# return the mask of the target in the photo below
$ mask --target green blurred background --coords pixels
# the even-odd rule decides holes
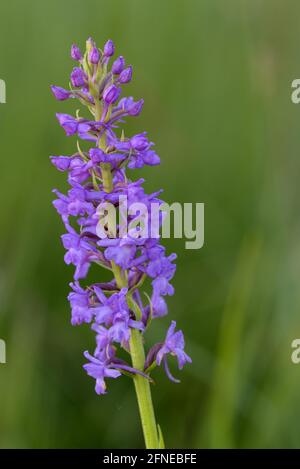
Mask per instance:
[[[300,447],[300,367],[291,363],[291,341],[300,336],[300,250],[299,195],[300,107],[291,103],[291,81],[300,77],[299,26],[300,5],[298,0],[104,0],[25,1],[1,2],[0,23],[0,76],[7,84],[7,104],[0,105],[1,197],[0,337],[7,342],[7,365],[0,365],[0,447],[97,447],[122,448],[143,446],[133,386],[127,377],[111,382],[107,396],[99,397],[94,393],[94,382],[82,371],[82,350],[94,348],[94,336],[87,327],[74,328],[69,325],[69,306],[66,300],[73,269],[64,264],[60,236],[64,228],[51,204],[53,187],[65,190],[65,178],[51,166],[48,156],[52,154],[72,154],[76,140],[64,136],[55,119],[55,112],[74,112],[76,103],[56,103],[49,91],[50,83],[67,87],[69,73],[73,65],[69,53],[71,42],[77,42],[81,47],[90,35],[101,45],[110,37],[115,41],[118,53],[134,66],[134,79],[125,91],[137,98],[145,97],[143,115],[128,124],[128,131],[136,132],[147,129],[162,160],[161,168],[147,168],[144,173],[149,191],[164,187],[166,201],[205,202],[205,247],[199,251],[185,250],[183,240],[165,241],[168,249],[178,252],[178,267],[175,279],[176,295],[169,300],[170,314],[186,333],[188,351],[194,362],[182,372],[180,385],[173,384],[159,371],[153,392],[156,411],[168,447]],[[149,337],[150,341],[161,340],[171,316],[157,322]]]

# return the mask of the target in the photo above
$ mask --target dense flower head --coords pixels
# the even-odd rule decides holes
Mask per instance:
[[[153,346],[147,357],[144,370],[136,369],[116,356],[119,347],[130,353],[130,339],[133,329],[142,335],[153,319],[167,315],[168,310],[165,297],[174,293],[174,288],[170,283],[175,273],[175,254],[167,255],[159,237],[151,237],[150,231],[145,235],[130,228],[126,236],[121,236],[121,226],[117,223],[115,237],[106,226],[106,237],[100,237],[97,228],[100,210],[110,201],[121,213],[123,207],[120,201],[125,196],[128,203],[143,203],[149,210],[153,202],[161,204],[160,191],[148,195],[143,188],[144,179],[132,181],[127,170],[157,165],[161,162],[145,131],[132,136],[126,136],[120,127],[127,116],[139,116],[143,106],[143,99],[135,100],[131,97],[121,97],[121,86],[132,80],[132,65],[125,66],[124,56],[116,57],[109,70],[109,61],[116,51],[113,42],[109,39],[100,51],[92,38],[88,38],[85,51],[84,55],[74,43],[71,48],[71,58],[77,62],[70,75],[70,91],[55,85],[51,87],[54,97],[60,101],[75,97],[91,113],[92,117],[81,116],[79,112],[75,116],[59,113],[57,119],[67,136],[76,136],[78,140],[75,154],[51,156],[51,162],[59,171],[67,173],[69,189],[65,195],[55,189],[56,198],[53,203],[64,224],[66,232],[61,237],[66,253],[64,259],[66,264],[74,265],[74,279],[68,299],[71,306],[71,325],[89,324],[96,337],[96,345],[93,355],[85,351],[85,357],[90,361],[83,366],[87,373],[96,380],[96,392],[103,395],[106,391],[105,378],[116,378],[123,374],[140,374],[149,379],[150,369],[163,363],[168,376],[173,380],[166,363],[166,355],[176,355],[180,369],[192,359],[184,352],[184,340],[182,331],[175,332],[176,322],[172,322],[164,342]],[[93,263],[111,271],[114,276],[111,281],[82,286],[81,282],[86,278]],[[142,294],[141,288],[147,277],[152,290],[150,296]],[[134,215],[126,213],[126,223],[130,224],[136,220]],[[81,150],[80,140],[89,141],[89,149]],[[152,222],[151,217],[142,220],[146,226]]]

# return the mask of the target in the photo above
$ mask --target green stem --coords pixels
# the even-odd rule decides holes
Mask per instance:
[[[101,171],[102,178],[104,191],[108,193],[113,191],[113,184],[111,172],[111,167],[110,163],[100,163]]]
[[[149,381],[144,377],[136,374],[133,378],[138,404],[145,442],[147,449],[159,449],[158,429],[155,418]],[[145,356],[142,334],[136,329],[131,329],[130,346],[131,359],[133,367],[144,372]],[[101,167],[102,177],[104,190],[109,193],[113,190],[113,183],[110,165],[102,162]],[[111,264],[118,288],[127,288],[128,284],[126,276],[123,270],[112,261]],[[128,294],[128,302],[130,306],[134,302],[130,294]],[[138,317],[137,308],[135,308],[135,313]]]
[[[136,374],[133,378],[135,387],[140,415],[143,431],[146,447],[148,449],[158,449],[159,447],[157,426],[153,406],[150,385],[149,381],[144,377]],[[145,357],[142,334],[136,329],[131,329],[130,346],[131,359],[133,367],[141,371],[144,371]],[[123,288],[127,286],[127,282],[122,271],[119,266],[112,262],[112,269],[115,276],[118,287]],[[133,301],[130,295],[128,299],[129,305]]]
[[[134,381],[135,389],[137,397],[140,415],[143,431],[146,447],[148,449],[158,449],[159,447],[157,427],[155,418],[149,381],[141,375],[134,375]],[[141,333],[135,329],[131,329],[130,348],[132,363],[133,367],[142,371],[144,370],[145,356],[143,342]]]

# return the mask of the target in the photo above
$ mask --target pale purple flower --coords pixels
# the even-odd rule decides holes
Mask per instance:
[[[158,352],[156,357],[156,361],[159,366],[163,359],[167,354],[171,354],[177,358],[179,369],[182,369],[186,362],[191,363],[192,361],[190,357],[184,352],[185,343],[183,334],[181,330],[175,332],[176,326],[176,322],[173,320],[167,332],[166,338],[162,346]]]
[[[60,124],[63,128],[68,136],[75,134],[77,130],[78,124],[77,119],[67,114],[63,114],[57,113],[56,115],[58,120]]]
[[[126,238],[120,239],[103,241],[98,243],[99,245],[104,246],[105,244],[112,244],[105,249],[105,258],[109,260],[113,260],[116,264],[120,266],[124,269],[128,269],[135,255],[136,251],[136,246],[134,241]],[[111,243],[108,241],[112,241]]]
[[[106,394],[106,387],[105,378],[117,378],[122,374],[117,370],[107,361],[103,361],[96,358],[92,356],[86,351],[83,355],[91,362],[83,365],[83,367],[89,376],[93,377],[96,381],[95,390],[97,394]]]
[[[72,157],[62,156],[52,156],[50,158],[53,165],[60,171],[65,171],[69,168]]]
[[[89,324],[92,320],[93,316],[93,309],[91,308],[90,297],[90,292],[81,288],[78,282],[69,284],[73,290],[68,296],[68,299],[70,303],[72,311],[72,316],[71,321],[72,325],[79,325],[84,322]]]
[[[143,151],[149,148],[150,145],[148,140],[146,136],[146,132],[144,132],[133,136],[130,140],[130,144],[133,149],[139,151]]]
[[[153,318],[165,316],[168,312],[167,304],[163,297],[161,295],[157,294],[154,292],[151,298],[152,314]]]

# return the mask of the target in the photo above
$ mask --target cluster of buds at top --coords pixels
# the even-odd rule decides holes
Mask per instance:
[[[129,203],[141,202],[149,207],[152,202],[163,203],[157,196],[161,191],[147,195],[143,188],[143,178],[132,182],[127,173],[127,169],[141,168],[145,165],[158,165],[160,160],[145,132],[127,138],[119,128],[125,117],[140,115],[144,100],[135,101],[132,97],[120,98],[122,85],[130,82],[132,75],[132,66],[126,66],[123,56],[115,58],[109,70],[109,63],[114,53],[114,43],[108,40],[101,51],[92,39],[88,39],[84,55],[75,44],[71,49],[71,56],[78,64],[71,72],[69,90],[52,85],[52,91],[56,99],[61,101],[70,98],[76,98],[91,111],[93,119],[81,117],[78,111],[75,117],[67,114],[57,114],[58,121],[68,136],[75,135],[80,139],[90,142],[90,148],[83,150],[77,140],[77,151],[71,156],[52,156],[51,160],[59,171],[67,172],[70,188],[67,195],[55,190],[57,198],[53,203],[63,221],[66,231],[62,236],[62,243],[66,250],[65,263],[75,265],[74,281],[71,285],[72,291],[68,296],[72,311],[71,321],[73,325],[88,323],[96,334],[96,346],[93,355],[84,352],[89,361],[84,367],[88,374],[96,380],[96,392],[102,394],[106,392],[105,378],[115,378],[123,374],[140,374],[150,380],[150,373],[156,365],[164,364],[168,376],[176,382],[169,370],[167,362],[168,354],[176,356],[180,368],[192,359],[184,352],[184,339],[181,331],[174,332],[176,324],[173,320],[164,341],[150,348],[143,369],[138,369],[117,357],[118,346],[130,353],[130,339],[133,331],[144,334],[152,319],[167,315],[167,306],[164,297],[175,292],[170,282],[175,272],[175,253],[167,256],[159,238],[131,236],[130,229],[125,237],[118,236],[119,226],[116,227],[117,236],[111,237],[108,228],[108,236],[103,239],[98,236],[99,207],[108,202],[118,207],[120,196],[126,197]],[[91,264],[97,264],[111,271],[114,277],[108,282],[98,282],[84,286],[79,282],[86,278]],[[141,288],[146,278],[150,279],[152,290],[151,296],[141,294]],[[132,213],[128,222],[135,221]]]

